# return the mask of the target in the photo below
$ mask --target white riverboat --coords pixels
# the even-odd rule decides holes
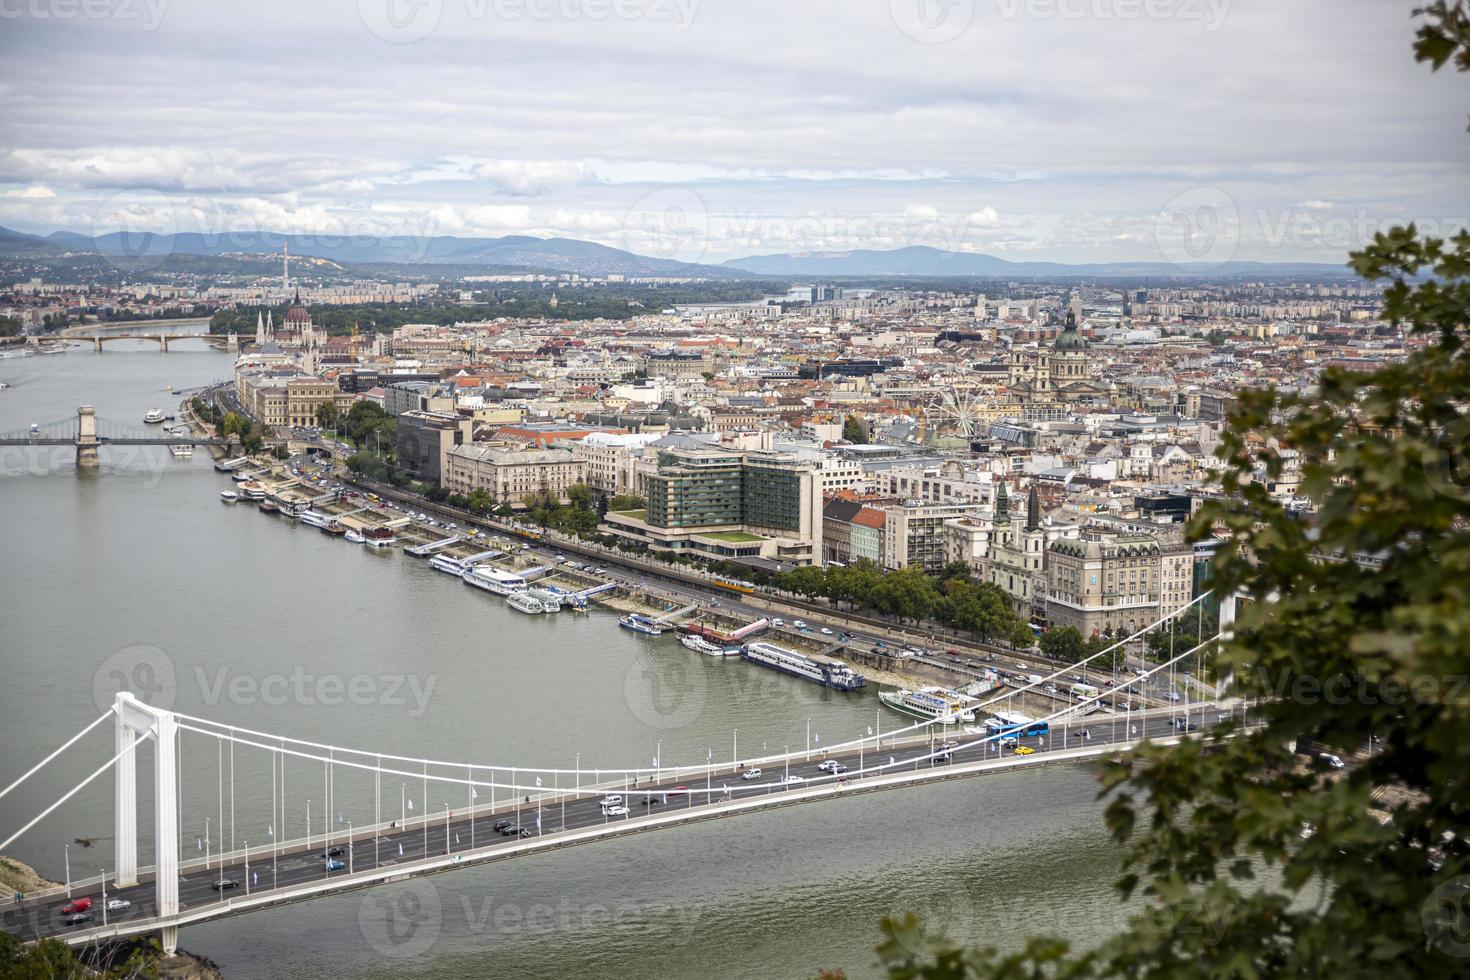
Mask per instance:
[[[312,510],[307,510],[299,515],[300,522],[305,525],[320,528],[324,528],[331,524],[333,520],[331,516]]]
[[[462,580],[468,584],[502,596],[509,596],[516,592],[526,589],[527,585],[526,579],[519,575],[486,565],[478,565],[466,569],[462,575]]]
[[[364,543],[373,548],[386,548],[396,543],[396,533],[390,528],[385,526],[369,527],[363,533]]]
[[[514,610],[531,615],[545,613],[546,609],[542,601],[532,594],[530,590],[523,590],[511,594],[507,598],[507,605]]]
[[[542,604],[544,613],[556,613],[561,611],[564,596],[560,593],[550,589],[533,587],[527,591]]]
[[[463,577],[466,572],[466,567],[462,559],[447,555],[433,555],[429,561],[429,566],[434,570],[459,577]]]
[[[967,703],[968,699],[939,687],[927,687],[914,690],[902,689],[894,691],[881,691],[878,698],[885,705],[896,711],[925,720],[935,719],[948,723],[973,723],[976,717],[974,710]]]
[[[767,642],[754,642],[743,647],[742,656],[748,661],[767,667],[841,691],[852,691],[866,686],[866,679],[842,661],[821,661]]]
[[[726,648],[697,635],[686,634],[679,637],[679,642],[687,648],[696,652],[710,656],[723,657],[727,655]]]
[[[162,424],[165,420],[165,414],[161,409],[155,408],[148,411],[144,416],[143,421],[148,424]]]
[[[633,613],[620,618],[617,623],[623,628],[649,636],[661,636],[666,630],[665,626],[649,617],[641,614]]]
[[[226,490],[220,492],[221,501],[226,504],[236,504],[240,499],[240,495],[233,491]]]
[[[363,534],[355,530],[349,529],[345,535],[345,540],[350,543],[361,544],[365,543],[366,539]]]

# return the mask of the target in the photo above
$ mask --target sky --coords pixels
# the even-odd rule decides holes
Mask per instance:
[[[752,254],[922,245],[1018,260],[1075,261],[1341,261],[1375,231],[1410,219],[1435,232],[1470,224],[1466,78],[1412,61],[1413,0],[248,0],[0,0],[0,225],[24,231],[269,231],[324,235],[567,236],[681,261],[716,262]]]

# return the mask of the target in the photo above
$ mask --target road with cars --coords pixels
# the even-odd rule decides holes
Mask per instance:
[[[1029,761],[1044,762],[1049,754],[1065,748],[1117,744],[1147,737],[1170,737],[1209,726],[1228,717],[1216,706],[1198,704],[1175,711],[1153,711],[1142,717],[1107,713],[1065,723],[1043,735],[1001,741],[972,728],[944,739],[939,732],[893,745],[885,735],[882,746],[828,756],[821,752],[765,766],[758,776],[747,778],[750,766],[727,767],[709,775],[637,781],[576,799],[570,794],[523,798],[515,805],[445,813],[444,818],[413,819],[407,827],[389,826],[376,834],[358,829],[351,841],[345,832],[289,845],[273,854],[270,848],[253,848],[248,861],[229,858],[223,865],[188,870],[179,880],[180,911],[189,913],[242,894],[256,895],[371,870],[392,868],[410,872],[415,862],[474,851],[474,860],[490,857],[522,840],[627,820],[630,832],[646,813],[664,813],[676,807],[698,808],[746,797],[778,794],[839,780],[860,788],[860,770],[875,775],[991,759],[1029,757]],[[69,922],[63,908],[70,899],[63,895],[0,906],[0,927],[24,940],[88,932],[104,923],[102,888],[73,889],[72,898],[86,896],[94,901],[87,920]],[[124,889],[107,888],[106,898],[129,901],[127,910],[106,913],[106,923],[144,922],[155,915],[154,883],[147,881]],[[508,821],[523,832],[500,832],[495,823]],[[829,772],[822,767],[836,762],[847,771]]]

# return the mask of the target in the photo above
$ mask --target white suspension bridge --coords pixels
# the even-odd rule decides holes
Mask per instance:
[[[880,726],[855,739],[821,748],[742,757],[734,734],[728,762],[710,752],[702,765],[665,766],[656,755],[648,766],[531,767],[494,762],[417,758],[337,746],[228,725],[146,704],[127,691],[119,692],[112,707],[1,791],[1,800],[110,719],[113,756],[0,843],[0,854],[111,769],[113,774],[114,868],[73,880],[68,859],[65,886],[0,900],[0,926],[26,941],[53,936],[76,946],[157,932],[166,951],[175,952],[181,926],[396,880],[633,834],[865,792],[1118,754],[1144,741],[1171,744],[1211,726],[1250,724],[1248,707],[1219,700],[1186,702],[1173,707],[1101,713],[1101,701],[1182,671],[1229,632],[1235,616],[1235,598],[1220,600],[1220,631],[1107,691],[1016,727],[972,726],[955,731],[939,718],[884,732]],[[1199,605],[1207,593],[1182,609],[1085,659],[975,706],[1001,713],[1025,692],[1057,681]],[[137,783],[138,748],[151,741],[153,749],[151,865],[140,865]],[[214,773],[182,765],[185,736],[215,745]],[[185,831],[184,789],[209,795],[203,835]],[[270,784],[270,802],[237,807],[237,771]],[[250,843],[236,829],[265,824],[265,839]],[[188,836],[203,854],[183,858]]]

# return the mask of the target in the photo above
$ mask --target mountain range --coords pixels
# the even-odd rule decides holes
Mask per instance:
[[[451,265],[525,271],[634,276],[684,276],[723,279],[758,278],[994,278],[1085,277],[1120,278],[1161,277],[1234,277],[1260,275],[1350,276],[1346,266],[1328,263],[1232,261],[1219,265],[1146,261],[1075,264],[1034,261],[1013,261],[986,254],[950,252],[926,246],[913,246],[890,250],[817,251],[751,256],[729,260],[719,265],[685,263],[635,254],[629,251],[575,239],[510,236],[495,238],[299,235],[254,231],[215,235],[196,233],[162,234],[113,232],[95,237],[60,230],[43,237],[0,228],[0,256],[49,257],[68,252],[88,252],[111,256],[230,255],[267,256],[280,253],[283,242],[289,243],[292,256],[311,256],[349,264]]]

